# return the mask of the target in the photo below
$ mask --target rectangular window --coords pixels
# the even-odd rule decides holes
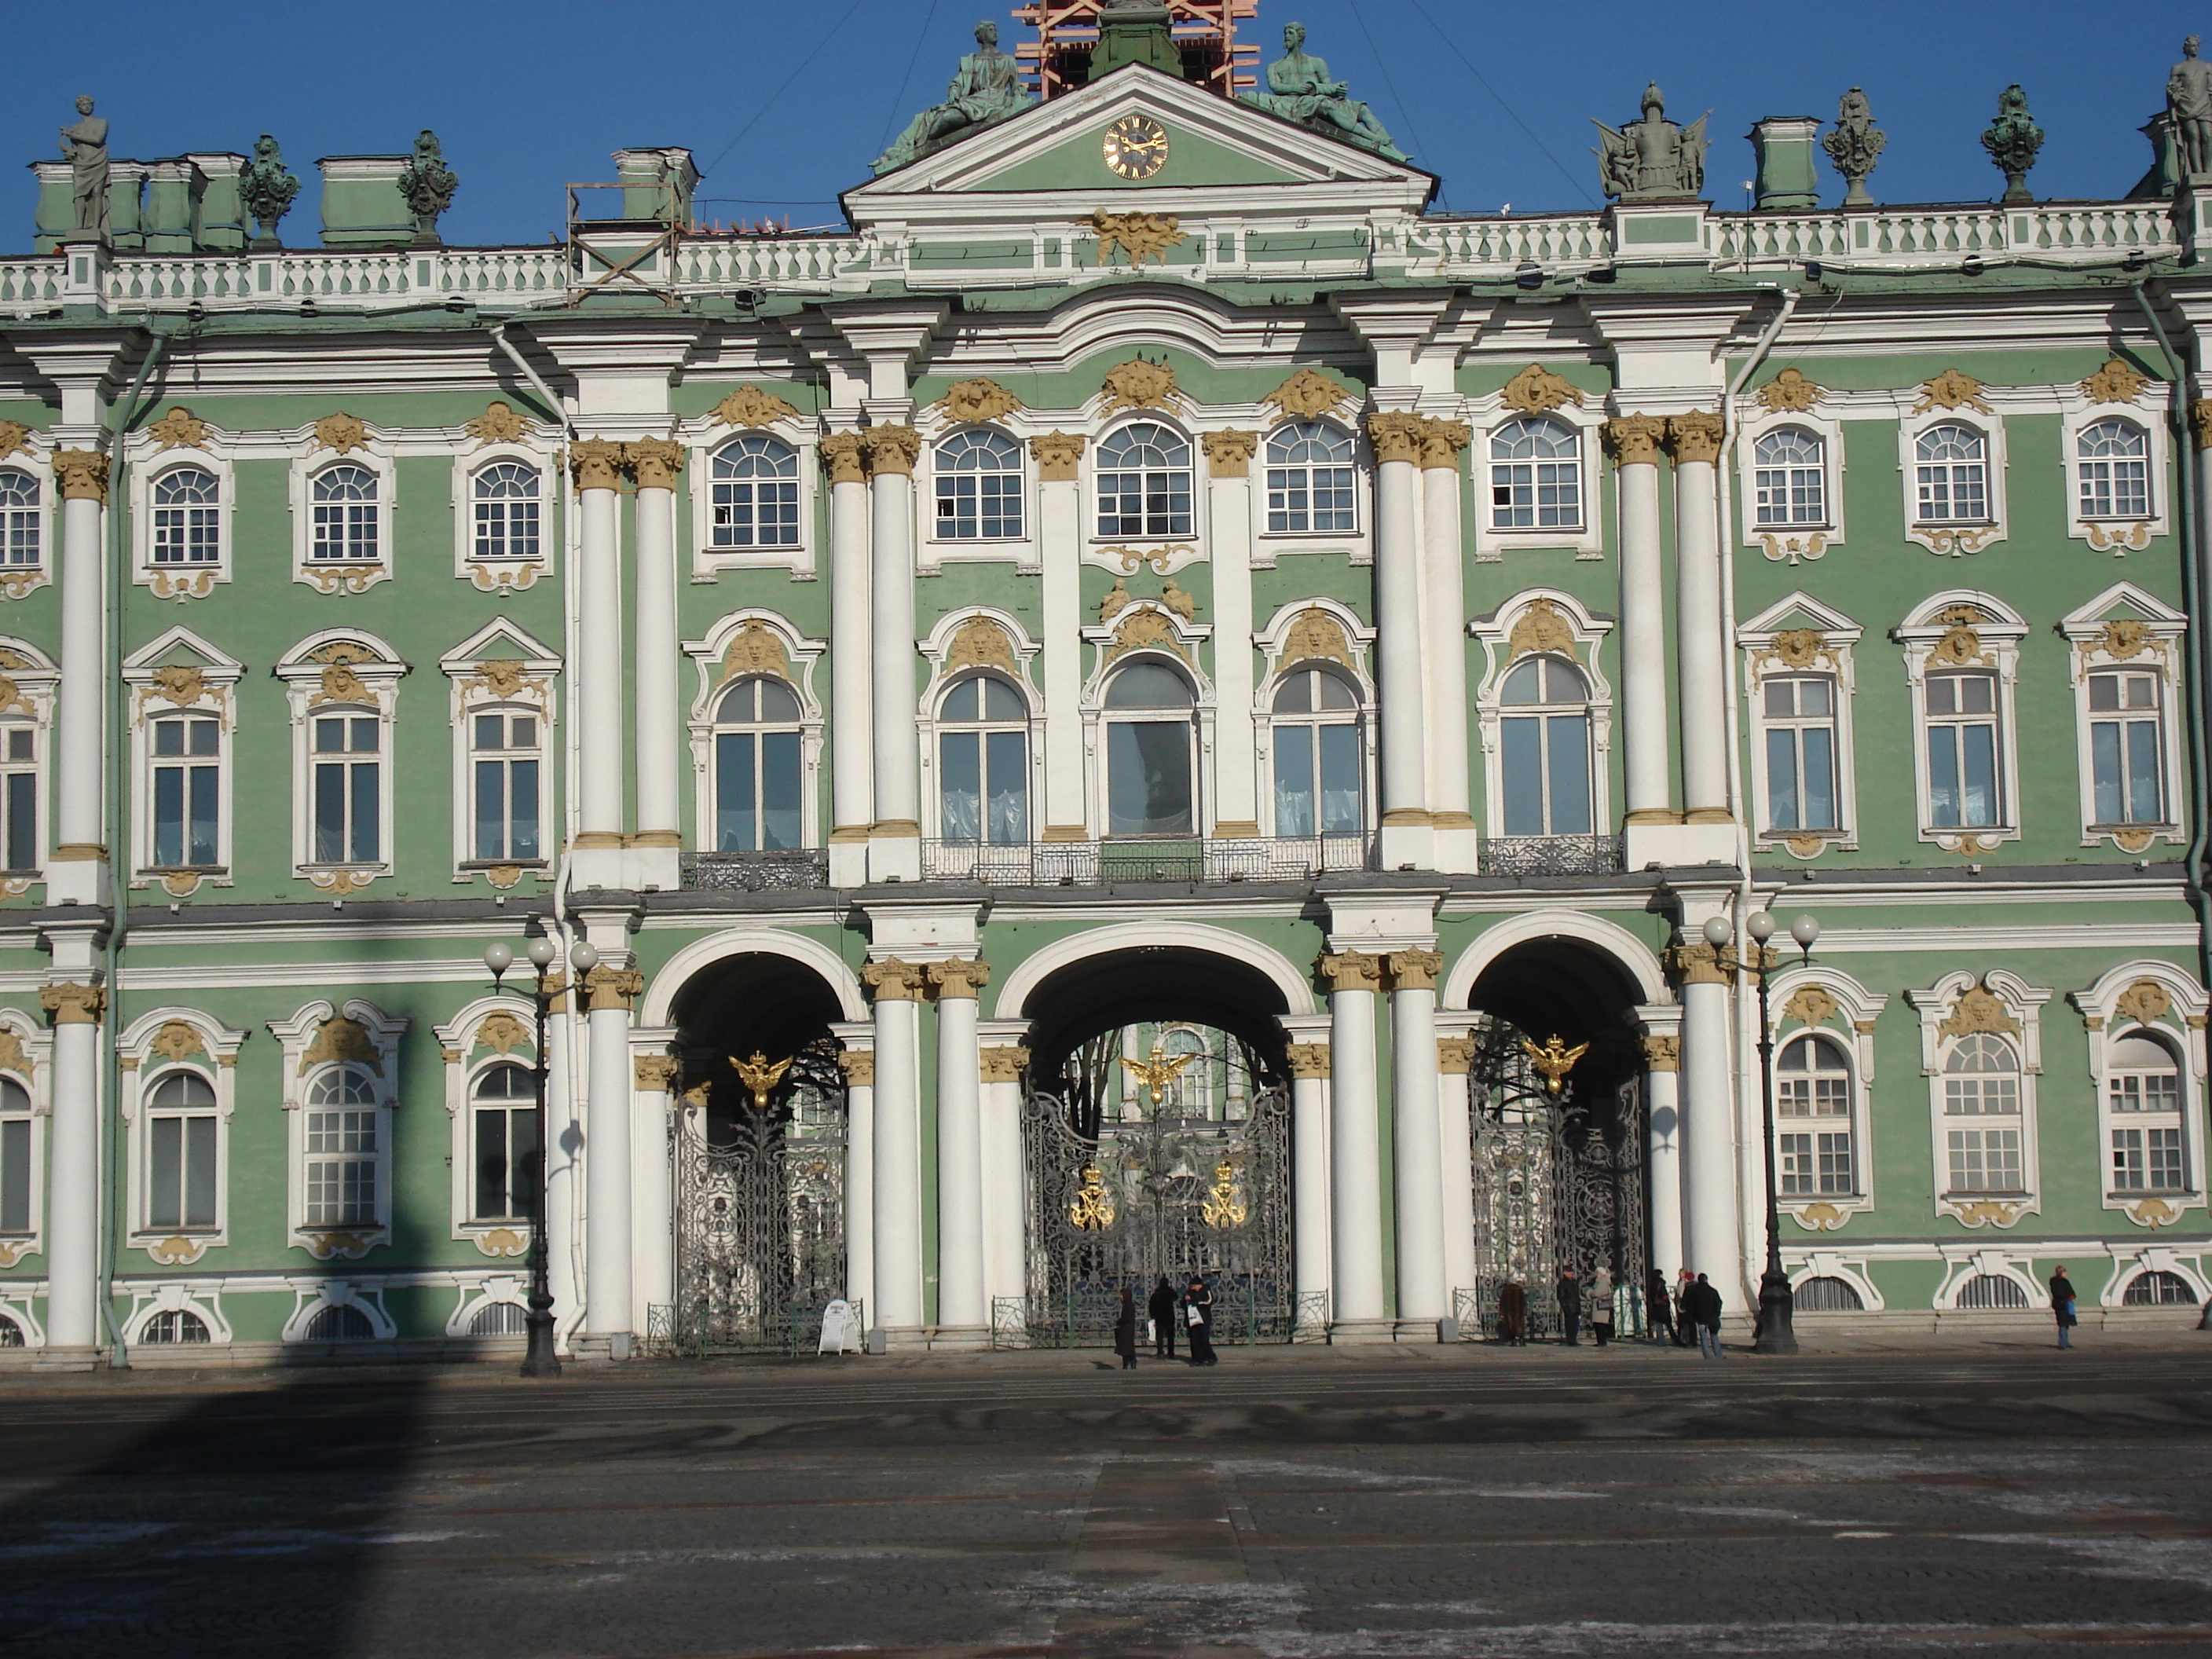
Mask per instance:
[[[941,538],[964,539],[1015,538],[1022,535],[1021,479],[1019,472],[965,472],[938,474],[936,535]]]
[[[1976,461],[1919,465],[1917,468],[1917,520],[1922,522],[1988,522],[1988,507],[1984,464]]]
[[[536,715],[501,712],[476,714],[472,720],[472,858],[478,861],[531,860],[541,858],[538,721]]]
[[[314,759],[313,769],[313,862],[319,864],[374,863],[380,859],[380,805],[381,795],[380,720],[373,715],[343,715],[319,718],[312,722]]]
[[[477,1109],[475,1116],[476,1176],[474,1218],[480,1220],[530,1219],[533,1216],[537,1176],[536,1116],[534,1108]]]
[[[1849,1132],[1809,1133],[1785,1133],[1778,1137],[1781,1153],[1780,1190],[1784,1196],[1850,1195],[1855,1192],[1855,1173]]]
[[[2088,676],[2088,699],[2094,821],[2098,825],[2164,823],[2162,744],[2158,677],[2146,672],[2110,672]]]
[[[1925,684],[1930,826],[1940,829],[1990,827],[2002,823],[1997,769],[1996,681],[1992,674],[1945,674],[1930,676]]]
[[[1948,1131],[1949,1191],[1955,1194],[2024,1192],[2019,1129],[1990,1129]]]
[[[37,836],[38,770],[36,731],[27,725],[4,726],[4,745],[0,745],[0,831],[5,836],[5,869],[16,872],[35,871],[40,866],[40,855]]]
[[[1193,524],[1191,474],[1185,470],[1099,473],[1098,535],[1110,537],[1190,536]]]
[[[1819,526],[1826,523],[1824,471],[1820,465],[1759,467],[1754,471],[1756,521],[1762,526]]]
[[[2110,1107],[2116,1112],[2178,1113],[2180,1108],[2179,1073],[2172,1072],[2117,1073],[2111,1078],[2109,1086]]]
[[[1836,682],[1822,678],[1767,680],[1762,691],[1765,738],[1768,829],[1778,831],[1829,830],[1838,829],[1837,772]]]
[[[311,1110],[307,1118],[306,1224],[311,1225],[374,1224],[376,1219],[376,1127],[374,1109]]]
[[[31,1119],[19,1116],[0,1119],[0,1233],[21,1234],[30,1231],[33,1183]]]
[[[1267,528],[1271,532],[1348,532],[1353,529],[1353,469],[1347,467],[1269,467],[1267,473]]]
[[[2148,520],[2150,516],[2147,459],[2115,458],[2112,459],[2084,459],[2079,462],[2081,517],[2087,519]]]
[[[216,1120],[213,1115],[154,1116],[149,1120],[149,1164],[148,1224],[154,1228],[205,1228],[216,1225]]]
[[[1491,472],[1494,529],[1581,528],[1579,459],[1492,463]]]
[[[217,817],[220,797],[220,725],[216,720],[196,717],[173,717],[155,720],[152,730],[153,864],[155,868],[197,868],[215,866],[218,861]]]

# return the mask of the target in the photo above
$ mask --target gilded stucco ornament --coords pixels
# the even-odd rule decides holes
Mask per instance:
[[[769,675],[787,680],[791,678],[788,657],[781,638],[757,617],[746,620],[725,649],[716,684],[717,689],[734,678],[748,675]]]
[[[1109,369],[1101,385],[1106,398],[1105,411],[1109,413],[1126,409],[1170,409],[1182,398],[1174,369],[1164,362],[1155,362],[1138,356]]]
[[[478,449],[495,443],[517,443],[527,436],[528,422],[505,401],[495,400],[488,404],[484,412],[465,423],[464,431],[477,441]]]
[[[106,505],[111,463],[108,456],[101,452],[79,450],[64,450],[54,453],[51,464],[64,500],[87,499]]]
[[[1087,441],[1083,434],[1055,431],[1030,438],[1029,446],[1032,458],[1037,462],[1040,482],[1073,482],[1077,477],[1079,460]]]
[[[1793,366],[1783,368],[1774,378],[1759,388],[1753,400],[1771,413],[1804,413],[1814,410],[1826,390]]]
[[[946,650],[943,671],[946,675],[962,668],[979,666],[998,666],[1011,672],[1018,671],[1014,646],[1002,626],[989,617],[975,616],[963,623]]]
[[[1811,627],[1780,630],[1771,636],[1768,650],[1759,654],[1754,664],[1754,672],[1770,661],[1789,671],[1803,671],[1823,660],[1832,666],[1837,663],[1836,654],[1821,630]]]
[[[2156,981],[2146,978],[2134,982],[2117,998],[2113,1006],[2117,1012],[2147,1026],[2169,1015],[2172,1006],[2169,992]]]
[[[687,454],[683,446],[669,439],[650,438],[630,441],[624,448],[638,489],[675,489]]]
[[[1707,138],[1705,128],[1710,112],[1686,128],[1664,118],[1663,95],[1656,82],[1648,84],[1641,100],[1641,118],[1620,131],[1592,118],[1601,134],[1601,145],[1595,152],[1599,157],[1604,195],[1626,201],[1695,198],[1703,189]]]
[[[1839,1230],[1850,1219],[1850,1214],[1832,1203],[1817,1200],[1794,1210],[1794,1218],[1802,1227],[1813,1231],[1832,1231]]]
[[[1419,434],[1419,465],[1425,470],[1457,470],[1460,456],[1472,441],[1472,428],[1467,422],[1432,417],[1424,419]]]
[[[1991,126],[1984,131],[1980,138],[1994,165],[2004,173],[2008,185],[2002,200],[2008,204],[2033,202],[2033,198],[2026,184],[2027,174],[2034,164],[2045,136],[2029,114],[2027,96],[2019,83],[2013,83],[1999,95],[1997,112]]]
[[[309,707],[333,702],[374,702],[375,699],[356,670],[355,664],[377,661],[376,654],[357,641],[337,641],[310,653],[309,660],[323,665],[318,690],[309,697]]]
[[[360,1065],[380,1079],[384,1074],[383,1058],[367,1025],[342,1013],[325,1020],[301,1054],[297,1074],[303,1076],[316,1065],[330,1063],[351,1063]]]
[[[526,696],[543,702],[549,688],[545,679],[530,675],[524,661],[514,659],[494,659],[479,662],[476,672],[460,682],[460,690],[483,690],[494,698],[504,701]]]
[[[158,698],[179,708],[193,706],[206,699],[220,708],[224,698],[222,688],[206,684],[204,668],[198,665],[183,664],[158,665],[151,672],[150,684],[139,688],[136,707],[142,720],[149,702]]]
[[[1127,611],[1115,626],[1112,644],[1105,659],[1110,663],[1128,652],[1145,649],[1166,650],[1188,662],[1190,653],[1176,636],[1174,629],[1165,613],[1142,605]]]
[[[1417,463],[1420,457],[1422,416],[1408,412],[1395,411],[1376,411],[1368,415],[1364,425],[1377,464]]]
[[[974,378],[952,384],[932,407],[941,410],[950,421],[966,423],[999,420],[1025,407],[1020,399],[1006,387],[988,378]]]
[[[367,446],[368,438],[364,423],[358,418],[341,411],[321,417],[314,422],[313,429],[317,446],[343,454]]]
[[[1990,665],[1992,660],[1975,628],[1964,622],[1954,622],[1935,644],[1929,653],[1930,661],[1948,666],[1956,666],[1969,664]]]
[[[1554,653],[1579,662],[1577,644],[1570,621],[1550,599],[1540,598],[1531,600],[1516,619],[1507,637],[1507,660],[1509,664],[1531,653]]]
[[[2200,452],[2212,447],[2212,399],[2198,398],[2189,404],[2188,416],[2193,448]]]
[[[1171,568],[1195,559],[1198,549],[1193,544],[1177,544],[1146,550],[1118,544],[1107,544],[1094,548],[1085,556],[1094,562],[1110,559],[1117,561],[1125,574],[1133,574],[1141,567],[1163,576]]]
[[[617,490],[627,465],[627,451],[622,443],[599,439],[583,439],[570,444],[566,459],[578,491]]]
[[[400,173],[395,182],[415,221],[414,246],[429,247],[441,246],[435,222],[451,204],[460,180],[443,159],[439,139],[427,128],[418,134],[409,165]]]
[[[2130,524],[2117,525],[2093,522],[2086,526],[2086,539],[2092,550],[2108,551],[2119,557],[2130,551],[2138,551],[2148,547],[2151,536],[2151,526],[2143,520]]]
[[[2080,391],[2091,403],[2134,404],[2150,379],[2116,356],[2080,382]]]
[[[1294,1079],[1327,1079],[1330,1075],[1330,1048],[1326,1042],[1289,1044],[1286,1049],[1286,1061]]]
[[[1464,1076],[1470,1073],[1477,1045],[1471,1037],[1442,1037],[1437,1042],[1438,1068],[1441,1074]]]
[[[172,1235],[145,1245],[148,1255],[156,1262],[165,1266],[187,1266],[194,1262],[204,1253],[207,1241],[182,1235]]]
[[[1116,213],[1100,209],[1084,220],[1097,234],[1096,258],[1100,267],[1109,264],[1117,252],[1127,258],[1133,269],[1150,262],[1165,264],[1168,252],[1188,240],[1188,234],[1180,228],[1177,216],[1146,211]]]
[[[884,424],[866,427],[860,434],[868,469],[872,475],[911,475],[922,443],[919,431],[910,425]]]
[[[1954,1037],[1978,1033],[2019,1035],[2021,1026],[2008,1011],[2002,999],[1984,984],[1977,984],[1963,992],[1949,1015],[1937,1028],[1941,1036]]]
[[[1947,1200],[1945,1207],[1967,1227],[1977,1229],[1987,1224],[2006,1230],[2014,1224],[2025,1209],[2025,1206],[2001,1200],[1980,1199],[1962,1201]]]
[[[26,1050],[21,1035],[0,1027],[0,1071],[12,1072],[29,1079],[34,1075],[34,1063]]]
[[[1913,415],[1926,413],[1938,408],[1951,411],[1965,406],[1984,414],[1993,412],[1982,395],[1985,388],[1984,384],[1953,367],[1947,368],[1922,384],[1920,398],[1911,409]]]
[[[1887,145],[1887,135],[1875,125],[1869,100],[1862,89],[1854,86],[1840,97],[1834,129],[1821,139],[1821,144],[1838,175],[1845,180],[1848,188],[1842,206],[1847,209],[1875,206],[1865,184]]]
[[[2181,1218],[2181,1211],[2164,1199],[2147,1196],[2126,1206],[2125,1212],[2137,1224],[2155,1230]]]
[[[238,187],[242,205],[256,222],[257,233],[249,246],[252,252],[270,252],[281,249],[277,224],[290,208],[300,190],[300,180],[285,167],[277,140],[265,132],[254,142],[252,159],[240,173]]]
[[[817,451],[831,485],[865,483],[866,477],[860,437],[856,432],[830,433],[820,441]]]
[[[1301,368],[1276,388],[1261,397],[1261,403],[1276,408],[1279,419],[1309,420],[1338,409],[1354,396],[1350,390],[1328,376],[1309,368]]]
[[[1256,451],[1260,434],[1255,431],[1226,428],[1200,434],[1201,447],[1207,459],[1210,477],[1230,478],[1248,477],[1250,463]]]
[[[18,422],[0,419],[0,459],[4,459],[21,453],[28,453],[31,429]]]
[[[475,1243],[483,1255],[495,1259],[514,1257],[523,1255],[528,1247],[529,1237],[524,1231],[510,1227],[497,1227],[473,1235]]]
[[[1100,626],[1110,625],[1115,617],[1136,602],[1135,596],[1129,592],[1122,578],[1117,576],[1100,602],[1098,611]]]
[[[801,412],[789,402],[754,385],[739,386],[714,405],[710,413],[721,424],[747,428],[768,427],[781,421],[800,419]]]
[[[1311,607],[1300,614],[1285,632],[1280,662],[1286,665],[1305,661],[1329,660],[1350,668],[1352,661],[1346,633],[1340,623],[1328,611]]]
[[[1195,622],[1196,603],[1194,596],[1179,587],[1171,576],[1164,576],[1160,601],[1169,611],[1186,623]]]
[[[880,961],[862,964],[857,972],[861,981],[873,994],[877,1000],[924,1000],[925,977],[922,967],[895,957],[887,957]]]
[[[1796,1018],[1808,1028],[1823,1025],[1840,1011],[1840,1003],[1826,987],[1817,984],[1808,984],[1800,987],[1785,1003],[1781,1012],[1783,1018]]]
[[[366,890],[377,877],[374,871],[340,868],[309,872],[310,883],[319,890],[334,894],[342,898]]]
[[[2152,639],[2148,624],[2139,618],[2125,617],[2106,620],[2098,635],[2081,641],[2077,649],[2084,658],[2100,653],[2114,662],[2130,660],[2149,651],[2165,656],[2165,642]]]
[[[1724,424],[1717,412],[1692,411],[1667,418],[1668,446],[1675,465],[1702,464],[1711,465],[1717,460],[1724,430]]]
[[[683,1063],[677,1057],[663,1054],[641,1054],[633,1058],[633,1086],[647,1092],[674,1093],[681,1075]]]
[[[1662,417],[1640,414],[1609,417],[1604,428],[1605,442],[1614,456],[1617,467],[1638,465],[1657,465],[1660,446],[1665,435],[1666,423]]]
[[[206,1053],[204,1041],[198,1029],[185,1020],[173,1018],[165,1022],[156,1031],[149,1046],[150,1053],[171,1061],[180,1061],[189,1055]]]
[[[504,1059],[518,1047],[532,1047],[532,1034],[519,1018],[505,1011],[496,1011],[485,1017],[476,1031],[471,1047],[492,1048]]]
[[[1584,401],[1584,392],[1558,374],[1532,362],[1511,378],[1502,389],[1501,402],[1504,409],[1527,413],[1551,413],[1569,402],[1579,407]]]
[[[980,1053],[980,1072],[982,1083],[1018,1084],[1031,1058],[1031,1050],[1014,1044],[982,1047]]]
[[[205,449],[209,428],[207,423],[193,416],[188,409],[179,406],[171,408],[162,418],[148,425],[146,430],[163,451],[176,448]]]

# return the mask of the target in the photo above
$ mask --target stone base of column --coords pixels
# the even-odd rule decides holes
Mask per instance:
[[[611,846],[585,843],[580,836],[569,854],[572,892],[595,888],[621,891],[629,891],[631,872],[629,851],[618,844]]]
[[[1401,1345],[1435,1345],[1442,1340],[1442,1321],[1436,1318],[1410,1320],[1400,1320],[1395,1322],[1393,1342]]]
[[[917,1327],[876,1327],[868,1333],[867,1351],[872,1354],[892,1354],[927,1352],[931,1347],[931,1328]]]
[[[49,905],[74,904],[104,907],[111,902],[111,866],[105,857],[51,858],[46,864],[45,878]]]
[[[1443,872],[1473,873],[1477,872],[1480,830],[1472,817],[1463,813],[1437,813],[1433,823],[1435,868]]]
[[[841,829],[831,835],[828,847],[828,881],[832,888],[849,888],[865,884],[868,878],[868,844],[865,830],[856,832]]]
[[[927,1346],[930,1352],[985,1352],[990,1348],[992,1333],[988,1326],[941,1326],[927,1329]]]
[[[1378,866],[1384,871],[1394,871],[1405,867],[1425,871],[1436,869],[1436,832],[1425,812],[1419,823],[1390,823],[1387,817],[1378,833]]]
[[[906,823],[878,824],[872,829],[867,847],[867,876],[870,882],[899,881],[917,883],[921,878],[921,842],[918,826]]]
[[[37,1371],[88,1371],[98,1368],[109,1358],[108,1352],[94,1346],[69,1346],[50,1345],[37,1351],[30,1369]]]
[[[632,1335],[627,1332],[608,1334],[582,1334],[571,1339],[571,1358],[579,1364],[605,1364],[627,1360],[634,1357],[635,1346]]]
[[[1738,830],[1733,823],[1662,824],[1630,824],[1626,827],[1625,866],[1631,872],[1641,871],[1655,863],[1668,868],[1684,868],[1709,864],[1733,866],[1739,854]]]
[[[1389,1346],[1397,1340],[1398,1322],[1389,1319],[1335,1320],[1330,1323],[1328,1340],[1332,1346]],[[1431,1340],[1435,1335],[1432,1323],[1430,1328]]]

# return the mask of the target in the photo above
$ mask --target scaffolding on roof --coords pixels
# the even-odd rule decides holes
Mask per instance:
[[[1236,22],[1257,16],[1257,0],[1168,0],[1172,37],[1182,55],[1185,79],[1228,98],[1256,87],[1260,51],[1257,43],[1235,40]],[[1012,13],[1018,22],[1037,32],[1037,40],[1017,43],[1015,53],[1025,76],[1044,102],[1087,83],[1091,58],[1099,39],[1097,18],[1104,0],[1031,0]]]

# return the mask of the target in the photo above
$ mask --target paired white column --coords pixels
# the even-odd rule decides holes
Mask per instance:
[[[1251,559],[1254,532],[1250,463],[1259,438],[1253,432],[1220,431],[1203,434],[1202,442],[1208,459],[1215,684],[1218,719],[1215,763],[1214,835],[1226,838],[1259,836],[1255,732]]]
[[[1346,951],[1323,955],[1318,966],[1330,983],[1332,1340],[1389,1341],[1394,1331],[1385,1310],[1378,1109],[1376,1085],[1376,1009],[1382,963],[1376,955]]]
[[[53,1016],[49,1140],[50,1184],[46,1220],[48,1359],[90,1363],[101,1340],[99,1300],[101,1196],[100,1026],[107,994],[85,977],[48,985],[41,992],[42,1005]],[[58,963],[80,970],[88,969],[94,941],[89,931],[52,941]]]
[[[874,815],[872,787],[872,626],[870,607],[870,505],[858,434],[839,431],[824,436],[819,446],[821,462],[830,482],[830,765],[833,828],[830,836],[833,886],[859,885],[866,880],[866,845]]]
[[[644,1053],[634,1056],[631,1124],[634,1295],[641,1328],[650,1326],[649,1310],[656,1305],[674,1306],[674,1172],[672,1157],[672,1093],[678,1079],[680,1062],[663,1054]]]
[[[1655,1005],[1638,1010],[1645,1025],[1642,1043],[1646,1068],[1646,1182],[1650,1205],[1650,1256],[1671,1286],[1680,1268],[1689,1264],[1684,1231],[1684,1187],[1680,1085],[1681,1008],[1670,1005]]]
[[[923,1322],[920,1200],[921,1145],[918,1008],[924,992],[923,969],[916,965],[889,958],[863,965],[860,976],[873,993],[875,1079],[872,1103],[874,1140],[872,1181],[875,1306],[869,1311],[872,1329],[884,1333],[888,1345],[906,1346],[918,1340]]]
[[[1470,812],[1467,676],[1468,641],[1464,598],[1461,457],[1472,435],[1465,422],[1427,418],[1421,429],[1420,460],[1428,704],[1428,797],[1437,838],[1437,868],[1470,872],[1476,868],[1476,824]]]
[[[1475,1288],[1477,1268],[1472,1179],[1472,1115],[1470,1067],[1474,1044],[1462,1025],[1457,1034],[1437,1040],[1439,1170],[1447,1291],[1454,1316],[1457,1310],[1456,1291]]]
[[[998,1297],[1023,1297],[1026,1290],[1026,1207],[1022,1154],[1021,1078],[1030,1057],[1029,1050],[1018,1045],[984,1047],[981,1057],[985,1291],[987,1313]]]
[[[1397,1280],[1397,1318],[1401,1326],[1432,1324],[1450,1313],[1444,1263],[1435,980],[1443,959],[1433,949],[1394,951],[1383,959],[1391,979],[1390,1006],[1392,1035],[1394,1185]]]
[[[55,454],[52,466],[63,495],[60,558],[61,663],[54,735],[54,847],[48,871],[48,903],[106,904],[111,859],[123,854],[105,844],[104,788],[106,680],[102,536],[110,459],[94,450],[63,450]]]
[[[629,1041],[630,1003],[642,988],[642,977],[635,969],[601,964],[585,975],[589,1046],[585,1154],[586,1192],[586,1338],[622,1358],[637,1326],[633,1305],[632,1124],[634,1073]]]
[[[622,443],[586,439],[570,445],[569,457],[578,490],[580,534],[576,604],[579,620],[577,676],[578,738],[577,757],[578,850],[619,848],[623,842],[623,691],[618,489],[627,455]]]
[[[839,1024],[831,1029],[847,1045],[837,1058],[846,1080],[847,1125],[845,1195],[846,1297],[856,1304],[866,1329],[876,1324],[873,1236],[874,1114],[874,1057],[872,1048],[858,1045],[872,1042],[872,1025]]]
[[[625,447],[635,476],[636,544],[635,645],[632,676],[635,715],[636,833],[630,844],[643,848],[681,849],[680,780],[682,735],[679,672],[682,659],[677,611],[676,489],[686,452],[672,440],[636,441]],[[672,863],[661,878],[672,884],[677,873]]]
[[[1699,941],[1676,945],[1673,953],[1681,976],[1680,997],[1684,1008],[1680,1074],[1684,1223],[1688,1267],[1706,1273],[1731,1304],[1731,1315],[1744,1312],[1731,1066],[1732,1034],[1729,1016],[1729,966],[1717,960],[1714,947]]]
[[[586,1277],[580,1268],[582,1248],[582,1218],[586,1211],[581,1154],[585,1128],[584,1091],[574,1036],[579,1024],[570,1012],[569,978],[557,974],[552,976],[546,1030],[548,1064],[546,1115],[546,1218],[550,1288],[553,1296],[556,1336],[565,1352],[570,1351],[583,1315]]]
[[[1677,648],[1680,665],[1684,821],[1692,823],[1730,822],[1727,787],[1726,644],[1723,637],[1722,565],[1717,538],[1716,459],[1723,432],[1718,414],[1698,412],[1669,417],[1669,446],[1675,465],[1675,545],[1677,573]]]
[[[1031,438],[1029,447],[1038,469],[1038,527],[1042,574],[1042,628],[1048,647],[1040,658],[1044,694],[1045,812],[1040,839],[1045,842],[1079,842],[1089,838],[1080,696],[1083,672],[1080,650],[1081,505],[1078,469],[1085,438],[1057,431]]]
[[[1407,863],[1431,868],[1433,842],[1427,789],[1428,759],[1424,706],[1427,699],[1421,613],[1422,552],[1419,518],[1419,487],[1417,474],[1422,417],[1401,411],[1370,414],[1366,425],[1376,459],[1375,581],[1377,637],[1376,650],[1381,733],[1381,858],[1386,869]]]
[[[988,965],[980,960],[956,959],[928,964],[927,974],[937,1006],[937,1195],[939,1294],[936,1346],[984,1346],[989,1342],[989,1316],[985,1286],[983,1166],[980,1060],[977,1034],[979,991],[989,976]]]
[[[917,691],[912,472],[921,439],[911,426],[871,426],[860,434],[870,471],[872,565],[871,580],[873,805],[868,873],[872,881],[893,877],[909,881],[920,878],[918,755],[915,713]]]
[[[1287,1059],[1291,1076],[1291,1104],[1294,1284],[1297,1294],[1328,1296],[1332,1287],[1331,1158],[1329,1079],[1332,1060],[1331,1045],[1325,1041],[1294,1042],[1288,1046]]]
[[[1677,823],[1670,801],[1671,750],[1667,681],[1666,614],[1658,492],[1658,450],[1666,423],[1657,416],[1631,415],[1609,420],[1606,433],[1617,464],[1621,608],[1620,658],[1622,678],[1620,702],[1627,800],[1626,823],[1631,825]]]

